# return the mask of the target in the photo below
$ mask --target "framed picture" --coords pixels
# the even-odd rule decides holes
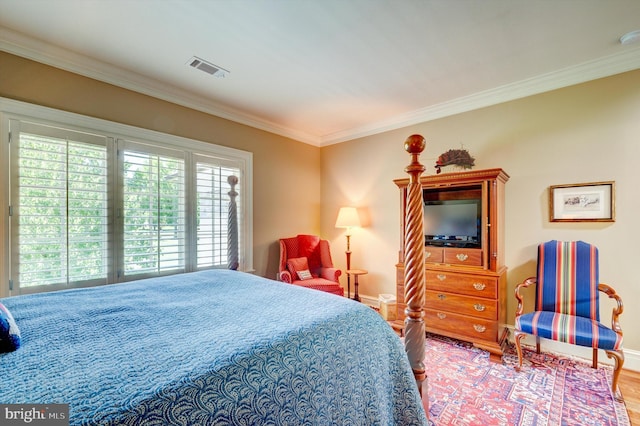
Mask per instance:
[[[615,221],[615,206],[614,202],[615,186],[615,181],[609,181],[605,182],[583,183],[578,184],[556,185],[549,187],[550,222],[581,222],[588,221],[611,222]]]

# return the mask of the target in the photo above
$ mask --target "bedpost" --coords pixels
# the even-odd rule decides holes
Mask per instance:
[[[236,198],[238,194],[235,190],[235,186],[238,182],[238,176],[231,175],[226,179],[231,188],[228,194],[230,198],[228,213],[228,241],[227,247],[228,269],[237,270],[239,265],[238,240],[238,228],[237,217]]]
[[[404,260],[404,278],[406,310],[405,329],[405,350],[407,354],[421,395],[423,391],[423,384],[426,380],[426,376],[424,363],[425,347],[425,329],[423,317],[423,307],[425,299],[425,266],[423,220],[423,198],[420,176],[426,168],[419,162],[419,155],[424,150],[426,143],[424,138],[420,135],[411,135],[404,143],[405,150],[411,155],[411,163],[404,169],[410,176],[407,188],[405,215]]]

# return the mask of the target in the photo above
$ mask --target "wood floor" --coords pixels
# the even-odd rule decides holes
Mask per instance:
[[[631,425],[640,426],[640,372],[623,369],[620,375],[619,382],[619,387],[625,402]]]

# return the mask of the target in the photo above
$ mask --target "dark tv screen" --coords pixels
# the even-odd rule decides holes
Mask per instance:
[[[479,220],[480,216],[479,207],[480,205],[479,200],[454,200],[431,202],[424,203],[424,232],[426,237],[426,241],[433,240],[447,240],[451,241],[458,240],[463,241],[478,242],[479,238]]]

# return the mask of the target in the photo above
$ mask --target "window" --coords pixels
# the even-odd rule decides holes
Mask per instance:
[[[229,176],[237,176],[237,171],[233,168],[221,166],[201,157],[196,163],[196,193],[197,201],[196,246],[197,258],[196,262],[198,268],[204,268],[227,262],[228,236],[229,197],[229,193],[224,191],[228,184]],[[238,191],[237,185],[234,191]]]
[[[12,253],[16,253],[12,261],[16,281],[24,287],[65,285],[70,282],[85,283],[92,282],[105,283],[108,265],[108,237],[107,138],[28,123],[13,122],[13,126],[20,135],[16,140],[11,163],[16,182],[12,195]]]
[[[235,243],[239,249],[238,269],[250,271],[252,264],[250,194],[251,154],[245,152],[7,100],[0,99],[4,111],[0,123],[10,142],[2,146],[4,168],[0,197],[9,207],[10,217],[0,219],[0,235],[7,234],[0,252],[8,264],[2,279],[15,294],[112,283],[153,276],[193,271],[208,268],[226,268],[231,260],[226,249]],[[232,197],[236,206],[232,211],[238,218],[238,243],[229,240],[228,219]],[[233,198],[229,176],[238,178]],[[31,113],[30,117],[15,113],[25,109]]]
[[[186,237],[185,214],[185,163],[179,152],[156,153],[148,152],[149,148],[136,149],[132,147],[124,150],[123,155],[122,177],[123,183],[123,226],[124,276],[130,276],[149,273],[176,272],[185,272],[185,245]]]

